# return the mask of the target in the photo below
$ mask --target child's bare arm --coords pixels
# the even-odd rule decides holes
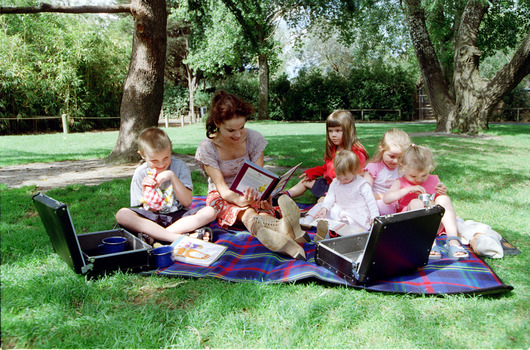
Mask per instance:
[[[370,171],[365,171],[362,176],[370,185],[372,187],[375,180],[373,177],[369,172]]]
[[[400,199],[410,193],[426,193],[425,189],[419,185],[409,187],[401,188],[400,181],[396,180],[392,185],[389,190],[384,194],[383,198],[384,204],[389,204],[394,202]]]
[[[308,175],[304,173],[303,173],[298,177],[300,178],[302,183],[306,182],[311,181]]]
[[[177,199],[185,208],[191,205],[193,197],[192,195],[192,191],[184,185],[173,171],[169,170],[166,170],[161,173],[157,175],[156,180],[157,186],[167,181],[170,181],[173,187],[174,192]]]

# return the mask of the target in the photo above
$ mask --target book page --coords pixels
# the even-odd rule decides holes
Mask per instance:
[[[273,197],[284,189],[288,181],[292,175],[298,168],[302,163],[300,163],[294,167],[287,172],[279,178],[279,182],[278,183],[272,192],[270,196]]]
[[[185,263],[203,266],[209,266],[219,258],[228,247],[222,245],[204,241],[186,236],[182,236],[170,245],[174,247],[172,254],[173,260]]]
[[[270,177],[270,176],[251,167],[248,167],[244,175],[239,182],[235,188],[235,191],[242,193],[249,187],[254,189],[260,194],[259,197],[260,199],[265,191],[271,184],[275,179]]]
[[[312,222],[311,222],[310,226],[317,227],[317,223],[322,220],[326,221],[328,224],[328,229],[332,231],[333,231],[341,236],[346,236],[360,233],[363,230],[357,229],[356,229],[346,223],[326,218],[327,219],[322,219],[318,218],[320,219],[316,219]]]

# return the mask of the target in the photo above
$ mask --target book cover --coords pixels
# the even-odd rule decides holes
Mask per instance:
[[[275,195],[284,189],[289,179],[302,163],[300,163],[288,171],[284,174],[280,176],[271,172],[248,160],[245,160],[238,172],[230,188],[234,192],[241,194],[249,187],[255,189],[259,194],[259,200],[265,200]]]
[[[182,236],[171,244],[174,248],[172,254],[173,260],[185,263],[203,266],[209,266],[213,263],[223,254],[227,247],[222,245],[197,239],[182,235]]]

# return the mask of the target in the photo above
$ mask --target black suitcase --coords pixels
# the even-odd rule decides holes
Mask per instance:
[[[34,203],[55,251],[76,273],[86,275],[90,278],[104,274],[109,274],[118,270],[138,272],[156,268],[151,252],[153,248],[124,229],[117,229],[76,235],[67,205],[45,195],[38,193],[32,197]],[[98,247],[103,239],[112,236],[126,237],[125,250],[117,253],[103,254],[99,252]]]
[[[442,217],[445,211],[439,204],[428,208],[376,217],[370,231],[336,238],[325,239],[317,243],[316,250],[316,260],[317,264],[325,267],[353,285],[368,284],[378,279],[404,275],[418,269],[428,263],[430,251],[437,234]]]

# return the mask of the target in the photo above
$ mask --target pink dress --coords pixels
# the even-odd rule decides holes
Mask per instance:
[[[372,163],[368,163],[363,170],[368,172],[374,180],[372,187],[373,194],[383,194],[388,191],[391,186],[394,182],[399,176],[399,172],[397,167],[392,170],[388,168],[382,160],[381,161]],[[380,200],[376,200],[380,215],[385,215],[392,214],[396,212],[396,203],[385,204],[383,200],[379,199]]]
[[[359,229],[360,232],[370,230],[370,220],[379,215],[378,209],[373,194],[370,184],[359,175],[350,183],[346,184],[342,184],[335,178],[331,183],[330,187],[322,204],[328,211],[330,219],[347,223],[354,228]]]
[[[429,175],[426,181],[420,184],[421,186],[425,188],[426,192],[427,193],[436,195],[436,185],[440,182],[437,175]],[[398,212],[408,211],[408,205],[413,199],[418,198],[418,194],[414,193],[409,193],[397,201],[398,205]],[[411,187],[416,185],[410,183],[404,176],[399,178],[401,188]]]

